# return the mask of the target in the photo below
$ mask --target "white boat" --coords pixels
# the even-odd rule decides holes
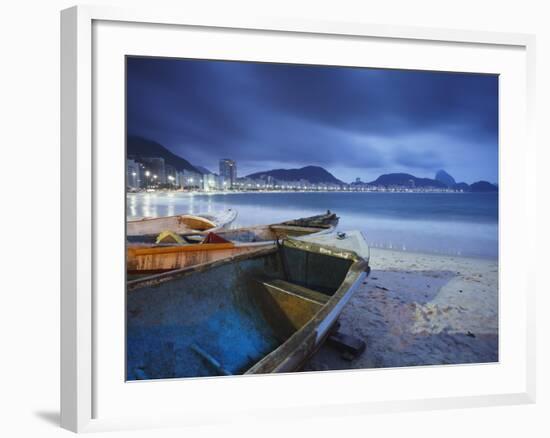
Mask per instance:
[[[237,215],[237,211],[229,209],[214,215],[208,214],[202,214],[194,215],[188,214],[169,216],[154,218],[144,218],[127,221],[127,236],[132,236],[157,235],[163,232],[168,231],[178,234],[194,233],[199,232],[215,232],[224,228],[233,222]]]

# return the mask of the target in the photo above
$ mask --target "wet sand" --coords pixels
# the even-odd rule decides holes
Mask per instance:
[[[448,364],[498,362],[498,264],[496,260],[408,253],[371,248],[371,275],[346,306],[340,318],[341,332],[354,336],[366,342],[366,351],[359,357],[351,361],[345,360],[332,346],[324,345],[306,364],[304,371],[392,367]]]

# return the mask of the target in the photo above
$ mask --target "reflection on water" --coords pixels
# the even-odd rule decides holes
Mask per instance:
[[[371,193],[305,193],[217,194],[213,195],[178,193],[149,193],[127,194],[127,218],[150,217],[183,214],[215,213],[230,208],[238,210],[238,217],[232,226],[236,227],[279,222],[300,217],[318,214],[330,209],[340,216],[339,230],[357,229],[364,232],[370,245],[376,247],[412,251],[496,258],[498,254],[498,194],[393,194]]]

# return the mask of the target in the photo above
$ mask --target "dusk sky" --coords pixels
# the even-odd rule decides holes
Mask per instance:
[[[445,169],[458,181],[470,183],[480,180],[498,182],[498,76],[486,75],[257,63],[146,58],[127,58],[127,133],[157,141],[192,163],[218,172],[218,158],[231,158],[237,161],[238,176],[276,168],[295,168],[310,165],[322,166],[343,181],[350,182],[357,177],[369,182],[384,173],[405,172],[421,177],[434,177],[436,170]]]

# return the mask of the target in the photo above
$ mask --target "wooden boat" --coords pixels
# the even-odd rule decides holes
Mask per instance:
[[[352,251],[336,250],[315,243],[286,238],[278,247],[264,248],[252,254],[243,254],[230,258],[132,281],[127,284],[127,380],[290,372],[298,370],[325,340],[345,305],[368,274],[368,262]]]
[[[154,218],[143,218],[135,220],[127,221],[127,228],[126,232],[127,236],[156,236],[162,232],[169,231],[180,234],[208,231],[217,231],[222,229],[234,221],[237,215],[235,210],[229,209],[215,215],[206,214],[192,215],[188,214],[169,216]]]
[[[148,275],[196,265],[222,259],[240,254],[251,253],[262,247],[275,247],[276,241],[284,238],[308,235],[320,235],[332,233],[339,218],[334,214],[329,212],[325,215],[313,216],[311,222],[306,218],[285,222],[281,224],[263,225],[227,230],[205,236],[201,233],[194,236],[186,235],[187,242],[182,244],[173,243],[163,244],[147,243],[152,239],[150,238],[140,240],[141,236],[135,238],[129,237],[127,247],[127,272],[129,276],[142,275]],[[299,223],[302,225],[284,225],[288,223]]]
[[[333,248],[346,250],[355,252],[360,257],[367,261],[370,259],[370,250],[365,237],[361,231],[355,230],[347,231],[328,234],[319,234],[305,235],[296,238],[299,240],[316,243],[323,246],[328,246]]]
[[[326,213],[314,216],[303,218],[282,222],[281,225],[297,226],[304,227],[317,227],[330,225],[335,226],[338,224],[339,218],[335,213],[333,213],[328,209]]]

